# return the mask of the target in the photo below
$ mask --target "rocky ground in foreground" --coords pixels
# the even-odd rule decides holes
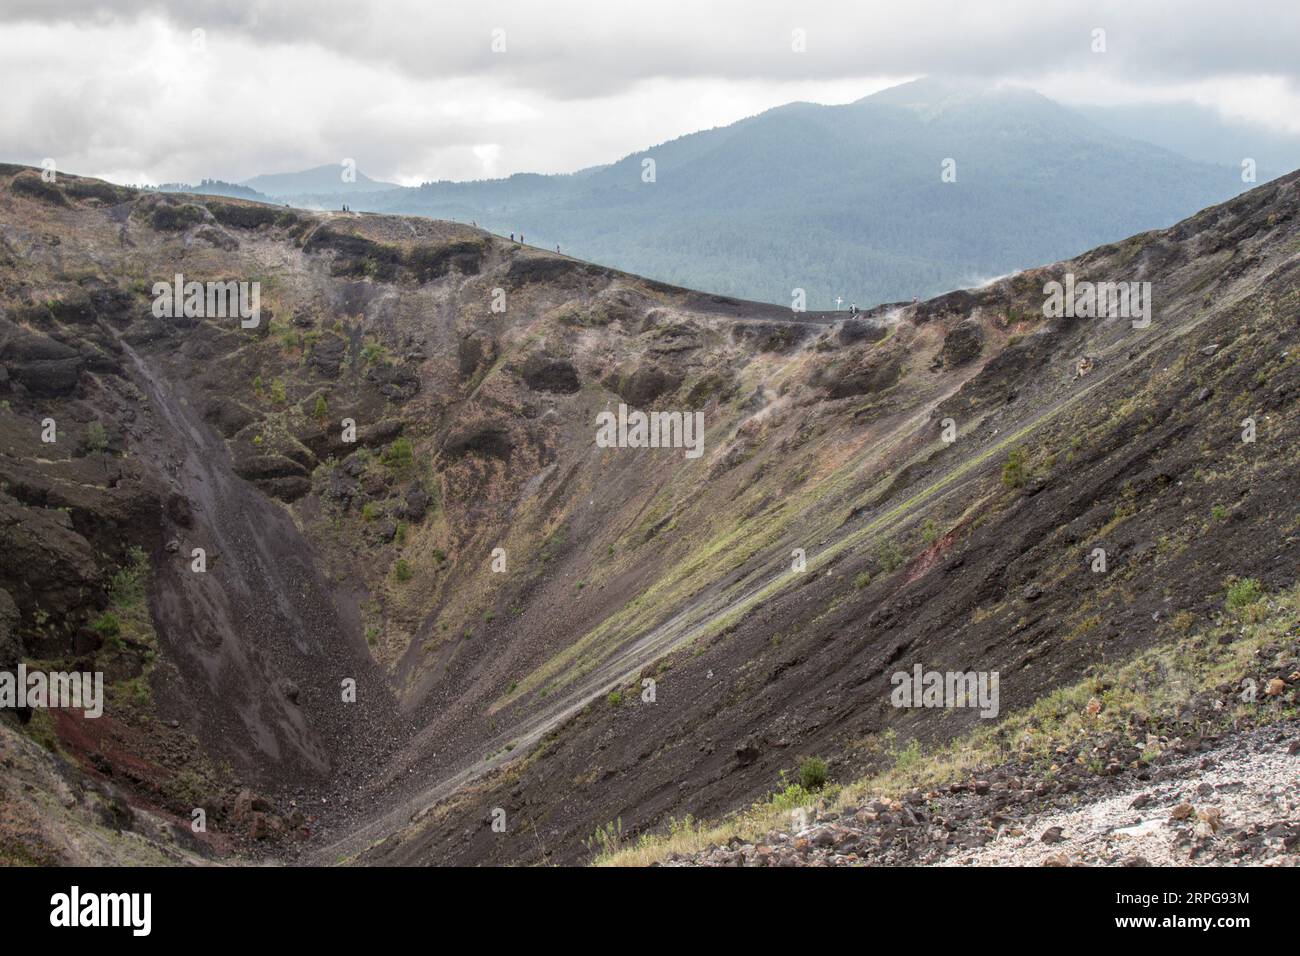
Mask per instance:
[[[1223,864],[1300,865],[1300,741],[1294,721],[1284,727],[1262,728],[1169,766],[1168,772],[1138,786],[1071,811],[1042,813],[1028,820],[1019,837],[996,840],[979,849],[957,853],[945,863],[985,865],[1219,865]]]
[[[1026,782],[1010,769],[939,792],[912,791],[900,800],[884,799],[844,810],[793,811],[790,831],[772,833],[759,845],[735,838],[727,845],[667,862],[668,866],[1073,865],[1300,865],[1300,724],[1293,720],[1229,738],[1171,742],[1174,759],[1158,769],[1122,773],[1091,789],[1087,802],[1078,803],[1077,785],[1067,780],[1057,785]]]
[[[1057,747],[1050,767],[1037,758],[1014,761],[942,787],[847,805],[794,808],[788,829],[769,831],[760,842],[737,837],[694,854],[673,854],[664,866],[1041,865],[1045,866],[1300,865],[1300,721],[1295,706],[1300,680],[1300,634],[1290,633],[1281,644],[1264,648],[1272,664],[1251,679],[1260,690],[1255,699],[1243,700],[1243,677],[1198,694],[1172,716],[1134,717],[1124,731],[1085,735],[1074,745]]]

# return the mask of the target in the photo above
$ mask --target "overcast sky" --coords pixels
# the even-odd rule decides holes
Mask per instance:
[[[237,181],[259,173],[293,171],[353,157],[370,176],[408,184],[430,179],[471,179],[523,171],[565,172],[609,161],[678,135],[727,123],[795,99],[842,104],[915,76],[940,73],[1027,84],[1064,102],[1114,103],[1191,100],[1280,129],[1300,132],[1300,4],[1297,0],[1061,2],[1051,0],[775,2],[771,0],[602,0],[470,0],[194,0],[188,3],[0,0],[1,159],[36,164],[50,156],[61,170],[128,182],[196,181],[205,176]],[[1105,53],[1092,52],[1096,28],[1105,29]],[[794,30],[804,30],[806,52],[794,52]]]

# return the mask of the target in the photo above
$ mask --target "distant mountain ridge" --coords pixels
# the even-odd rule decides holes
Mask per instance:
[[[921,79],[837,107],[794,102],[720,128],[692,134],[568,175],[518,174],[505,179],[393,187],[360,174],[345,190],[338,166],[250,179],[243,183],[278,202],[333,209],[347,202],[353,209],[473,222],[502,235],[522,234],[532,243],[686,287],[788,305],[800,289],[811,309],[906,300],[979,284],[997,276],[1176,221],[1194,210],[1228,198],[1244,190],[1239,167],[1198,161],[1128,136],[1025,88],[971,88],[938,79]]]
[[[222,196],[247,199],[257,201],[270,201],[270,197],[244,185],[211,179],[204,179],[197,185],[181,183],[164,183],[157,188],[162,192],[187,193]]]
[[[350,170],[355,179],[343,179],[350,169],[342,164],[332,164],[292,173],[262,174],[244,181],[240,184],[262,194],[279,198],[296,196],[348,194],[383,191],[401,188],[396,184],[372,179],[352,166]]]

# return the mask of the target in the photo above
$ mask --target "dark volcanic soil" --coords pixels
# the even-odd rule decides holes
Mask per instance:
[[[169,660],[181,671],[183,683],[164,689],[161,712],[188,715],[181,722],[218,743],[220,756],[264,786],[302,792],[302,787],[347,789],[391,753],[403,729],[389,685],[366,651],[357,620],[338,604],[337,588],[322,577],[314,562],[313,549],[286,512],[234,474],[224,441],[196,412],[194,398],[182,377],[160,385],[163,374],[125,343],[123,347],[159,426],[144,429],[137,448],[168,476],[167,496],[185,501],[184,522],[173,522],[151,589],[154,622]],[[195,573],[186,559],[196,547],[206,551],[207,572]],[[356,682],[355,704],[343,704],[343,680]],[[179,544],[178,558],[166,558],[172,544]]]
[[[594,832],[618,820],[629,837],[664,830],[674,818],[715,818],[766,797],[805,757],[824,756],[838,782],[876,771],[902,746],[935,747],[976,727],[974,711],[892,708],[890,674],[903,668],[1000,672],[1003,717],[1090,673],[1217,620],[1232,582],[1250,578],[1264,595],[1292,588],[1300,553],[1297,485],[1300,303],[1300,186],[1287,176],[1170,228],[924,303],[882,306],[858,319],[705,296],[513,244],[457,223],[298,211],[214,198],[152,195],[67,177],[49,191],[15,187],[32,171],[0,167],[0,667],[22,660],[106,670],[112,690],[102,732],[32,714],[26,731],[60,750],[84,780],[183,825],[195,806],[212,809],[206,851],[311,860],[433,864],[587,861]],[[253,330],[227,318],[155,319],[150,289],[180,272],[193,279],[260,282],[263,321]],[[1152,282],[1154,320],[1045,318],[1043,284],[1069,273],[1090,281]],[[619,406],[704,414],[705,449],[598,447],[595,416]],[[58,441],[41,442],[44,419],[58,422]],[[207,572],[192,571],[192,548],[206,550]]]

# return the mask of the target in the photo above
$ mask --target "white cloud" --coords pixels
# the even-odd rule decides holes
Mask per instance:
[[[1192,100],[1284,130],[1299,127],[1300,6],[1280,0],[1243,10],[1222,3],[1140,4],[1117,0],[1087,3],[1008,0],[996,6],[939,0],[876,4],[661,0],[635,5],[588,2],[402,2],[205,0],[196,3],[9,0],[0,14],[0,80],[8,94],[0,116],[0,156],[29,163],[53,155],[61,168],[127,180],[243,179],[254,174],[303,168],[354,156],[371,176],[405,182],[575,170],[702,128],[721,125],[788,101],[847,102],[914,75],[945,72],[1026,83],[1071,102]],[[1091,29],[1107,29],[1107,53],[1090,52]],[[791,29],[807,30],[808,53],[791,51]],[[507,52],[489,49],[494,27],[506,29]],[[193,49],[194,29],[204,29],[205,50]]]

